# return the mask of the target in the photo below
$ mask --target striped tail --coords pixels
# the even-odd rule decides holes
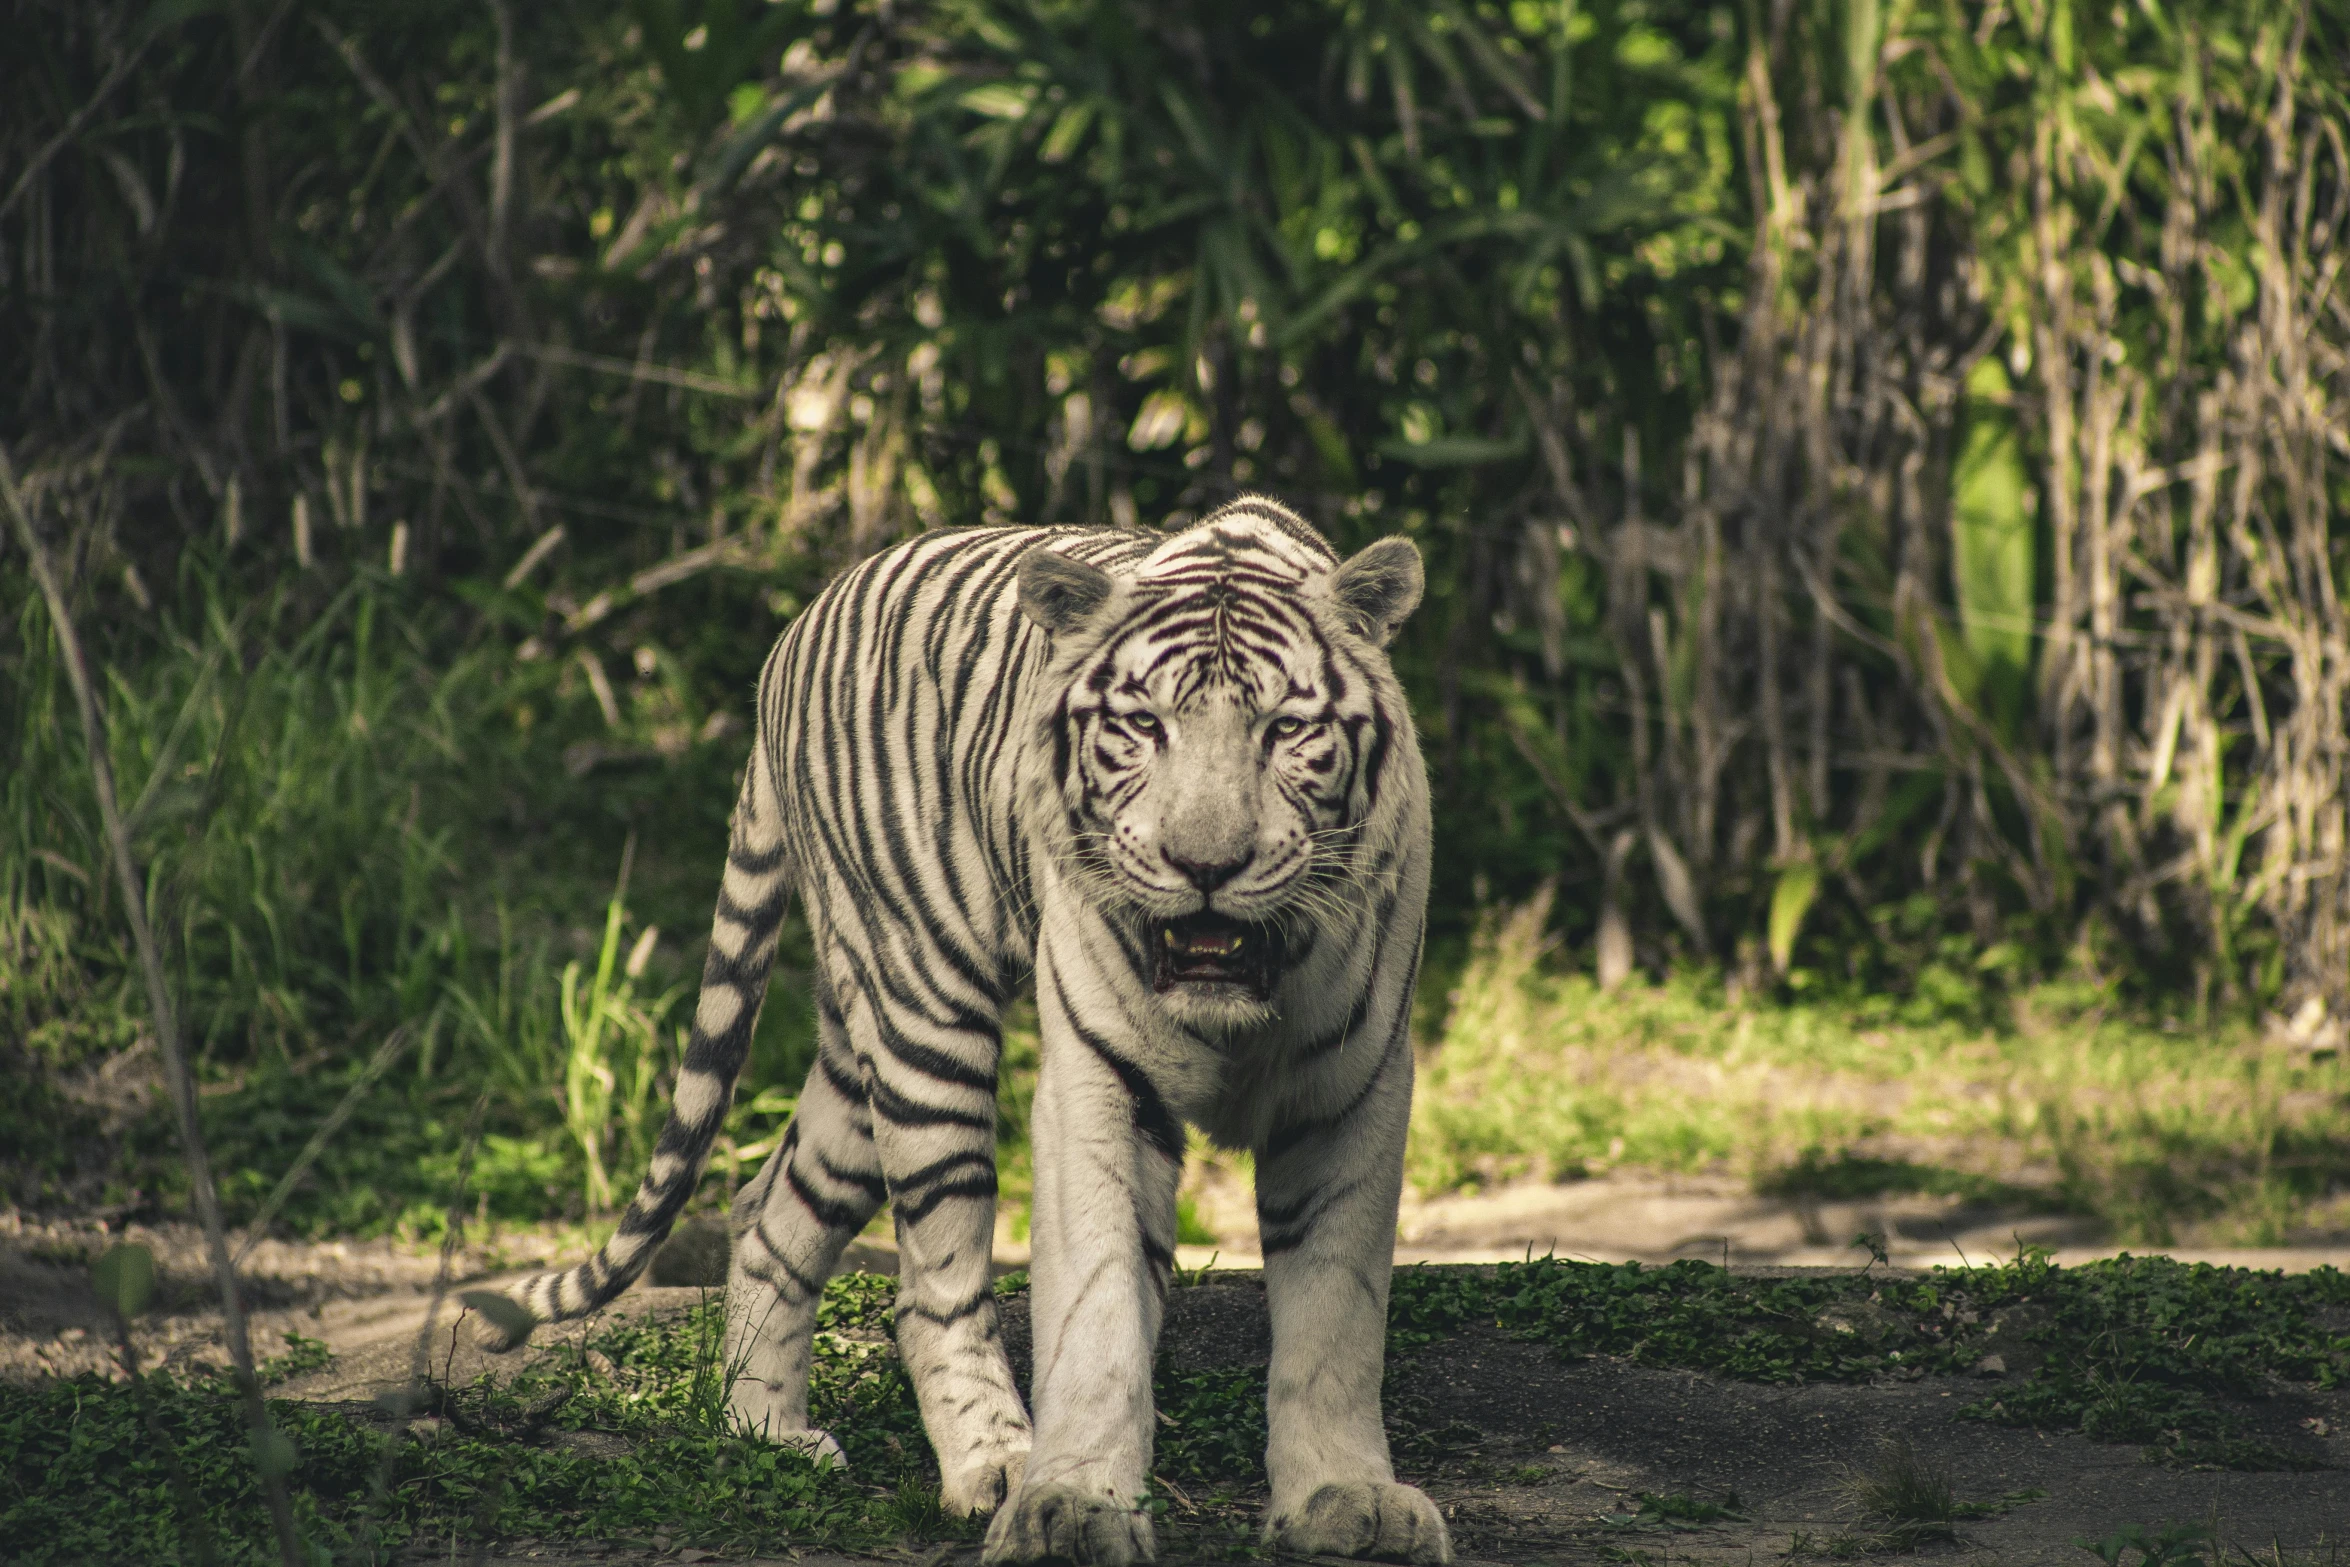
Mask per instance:
[[[512,1297],[528,1318],[507,1324],[485,1321],[486,1333],[501,1350],[516,1347],[537,1324],[577,1319],[601,1308],[629,1287],[648,1266],[692,1194],[731,1105],[733,1089],[747,1055],[790,889],[781,812],[763,734],[757,740],[732,819],[731,840],[693,1027],[665,1125],[642,1184],[606,1244],[589,1261],[567,1270],[538,1274],[515,1289]]]

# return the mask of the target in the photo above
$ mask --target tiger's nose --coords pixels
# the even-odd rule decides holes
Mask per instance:
[[[1184,875],[1204,894],[1212,893],[1244,870],[1253,858],[1253,849],[1236,859],[1214,863],[1205,863],[1184,858],[1170,851],[1165,854],[1172,866]]]

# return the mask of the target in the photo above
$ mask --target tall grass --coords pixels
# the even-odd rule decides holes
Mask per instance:
[[[1919,1190],[2041,1203],[2103,1218],[2124,1243],[2279,1244],[2350,1232],[2350,1065],[2243,1025],[2207,1031],[2114,1007],[2111,989],[2076,981],[1943,997],[1845,997],[1792,1005],[1726,996],[1717,978],[1693,973],[1607,991],[1560,959],[1539,902],[1488,921],[1475,940],[1423,1069],[1409,1158],[1413,1184],[1430,1194],[1518,1179],[1574,1179],[1616,1170],[1721,1174],[1760,1185],[1842,1191]]]
[[[579,959],[566,964],[558,984],[563,1029],[562,1110],[565,1128],[580,1150],[586,1169],[586,1198],[591,1214],[601,1215],[612,1206],[615,1193],[604,1155],[607,1144],[617,1132],[629,1167],[645,1164],[666,1106],[655,1099],[659,1080],[673,1075],[683,1058],[687,1030],[680,1026],[665,1038],[664,1020],[684,991],[676,986],[656,997],[640,999],[636,991],[660,933],[648,925],[621,959],[629,863],[635,850],[633,838],[624,852],[619,880],[607,908],[603,934],[590,979]]]
[[[227,1059],[297,1061],[329,1042],[405,1020],[433,1020],[442,984],[467,962],[471,946],[446,897],[456,878],[447,810],[495,761],[465,752],[495,742],[503,699],[478,655],[430,675],[415,646],[385,646],[408,632],[363,583],[346,589],[294,637],[283,634],[293,608],[282,591],[232,615],[227,596],[201,582],[188,594],[189,622],[159,611],[153,656],[111,674],[105,713],[134,831],[151,855],[149,903],[169,913],[201,1048]],[[0,830],[9,862],[26,868],[26,889],[76,943],[106,943],[102,840],[86,804],[87,784],[54,707],[58,679],[51,639],[34,627],[12,681],[9,731],[17,761]],[[52,1028],[69,1023],[62,994],[46,1007]]]
[[[661,955],[656,930],[610,885],[599,825],[625,838],[630,818],[611,811],[666,787],[658,773],[684,772],[715,798],[735,760],[721,740],[616,789],[571,778],[561,758],[586,733],[626,746],[672,711],[657,670],[632,684],[619,731],[606,724],[598,697],[561,666],[517,660],[494,638],[461,645],[395,582],[366,577],[309,604],[293,588],[238,601],[214,578],[199,578],[145,630],[149,649],[103,693],[117,771],[190,1022],[231,1214],[249,1210],[385,1038],[404,1029],[407,1047],[290,1211],[305,1226],[437,1228],[454,1180],[463,1105],[487,1089],[492,1108],[472,1182],[492,1213],[519,1219],[608,1208],[614,1175],[648,1157],[679,1043],[668,1023],[692,950]],[[103,847],[46,629],[28,625],[0,699],[0,734],[14,763],[0,772],[0,1044],[24,1090],[10,1105],[12,1197],[74,1196],[135,1203],[176,1191],[173,1172],[136,1156],[138,1118],[153,1111],[138,1064],[104,1075],[145,1026],[127,945],[109,911]],[[704,922],[723,816],[672,809],[646,827],[648,896],[690,930]],[[796,1050],[797,1012],[783,1005],[762,1035],[768,1052]],[[74,1145],[85,1137],[115,1148],[112,1160]],[[601,904],[602,931],[577,928]]]

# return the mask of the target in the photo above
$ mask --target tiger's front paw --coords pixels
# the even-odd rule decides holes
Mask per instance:
[[[736,1429],[805,1455],[822,1466],[846,1467],[845,1454],[829,1432],[806,1425],[805,1417],[764,1383],[748,1377],[736,1380],[729,1395],[729,1411]]]
[[[1105,1491],[1084,1490],[1064,1484],[1048,1483],[1024,1487],[997,1515],[988,1532],[982,1555],[983,1567],[1001,1564],[1066,1563],[1089,1567],[1127,1567],[1131,1563],[1156,1561],[1155,1544],[1149,1517],[1141,1509]]]
[[[956,1517],[995,1513],[1007,1498],[1018,1493],[1029,1454],[1029,1434],[1023,1429],[1014,1437],[1009,1435],[995,1444],[971,1447],[950,1461],[942,1454],[941,1504],[945,1510]]]
[[[1434,1567],[1453,1561],[1446,1524],[1429,1498],[1416,1488],[1395,1483],[1363,1482],[1323,1485],[1295,1507],[1269,1517],[1264,1538],[1269,1546],[1306,1555],[1331,1555],[1424,1564]]]

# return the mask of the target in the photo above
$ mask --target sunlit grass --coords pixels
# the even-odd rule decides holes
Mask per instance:
[[[443,608],[419,604],[400,583],[363,577],[321,605],[288,590],[251,596],[193,564],[177,607],[116,638],[128,667],[103,689],[106,728],[173,978],[182,991],[206,1122],[232,1223],[253,1208],[387,1040],[396,1052],[283,1212],[303,1233],[437,1234],[471,1141],[468,1209],[508,1223],[591,1215],[626,1195],[651,1150],[675,1059],[675,1005],[690,993],[721,860],[735,754],[716,725],[656,667],[619,691],[615,727],[571,666],[521,660],[495,641],[466,642]],[[27,1205],[176,1206],[183,1180],[160,1122],[143,998],[108,881],[87,772],[47,623],[27,612],[0,705],[0,890],[0,1058],[19,1089],[0,1110],[0,1197]],[[762,1026],[753,1090],[796,1075],[808,1028],[787,935],[780,999]],[[755,1144],[789,1108],[752,1091],[729,1132]],[[564,757],[583,734],[639,760],[577,777]],[[631,840],[634,869],[624,894],[612,878]]]
[[[2004,1002],[2005,1026],[1889,1019],[1873,1006],[1730,1000],[1710,975],[1684,975],[1604,992],[1546,948],[1538,915],[1524,911],[1486,924],[1462,970],[1439,1036],[1425,1051],[1410,1154],[1410,1178],[1422,1192],[1457,1191],[1518,1178],[1571,1179],[1620,1168],[1722,1174],[1759,1183],[2017,1195],[2106,1219],[2124,1243],[2279,1244],[2350,1229],[2350,1069],[2334,1058],[2308,1059],[2241,1018],[2196,1029],[2108,1012],[2094,993],[2048,985]]]

